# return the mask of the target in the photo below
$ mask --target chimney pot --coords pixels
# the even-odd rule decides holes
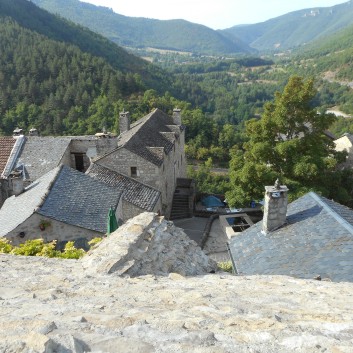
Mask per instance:
[[[35,128],[31,128],[29,131],[29,135],[32,136],[38,136],[39,134],[37,129]]]
[[[18,127],[13,131],[13,136],[18,136],[23,135],[23,129],[22,129]]]

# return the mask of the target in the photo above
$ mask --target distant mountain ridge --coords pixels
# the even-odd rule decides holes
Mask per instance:
[[[292,12],[269,20],[261,23],[247,25],[235,26],[221,31],[232,35],[236,38],[239,38],[251,47],[260,51],[265,51],[277,49],[287,49],[297,47],[332,34],[350,25],[353,25],[353,0],[348,2],[330,7],[323,7],[311,8]]]
[[[246,53],[255,52],[249,46],[234,36],[230,36],[202,25],[196,24],[183,20],[160,20],[144,18],[128,17],[115,13],[111,9],[82,2],[78,0],[30,0],[37,5],[53,13],[59,14],[61,16],[101,34],[119,45],[138,48],[145,47],[149,47],[205,54],[219,54]]]

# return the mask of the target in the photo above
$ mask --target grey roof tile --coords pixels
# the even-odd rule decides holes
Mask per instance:
[[[95,180],[87,175],[72,169],[66,166],[63,166],[38,213],[65,223],[104,233],[106,232],[107,220],[108,211],[110,207],[116,208],[122,193],[121,191],[102,182]]]
[[[161,193],[157,190],[153,188],[121,174],[99,165],[100,164],[93,163],[87,171],[86,173],[91,177],[95,179],[103,182],[123,192],[123,196],[122,196],[124,200],[133,204],[147,211],[153,211],[156,204],[159,198]]]
[[[4,236],[22,223],[35,212],[42,203],[51,185],[60,169],[59,166],[37,180],[26,188],[22,194],[8,198],[0,210],[0,236]]]
[[[242,274],[278,274],[291,275],[303,278],[313,278],[318,275],[329,278],[334,281],[353,281],[353,265],[352,261],[353,255],[353,210],[317,195],[311,192],[288,205],[287,223],[278,230],[266,234],[262,234],[262,222],[257,223],[230,241],[230,249],[238,271]]]
[[[30,136],[26,137],[26,141],[17,162],[17,166],[24,165],[26,173],[26,178],[32,181],[37,179],[59,165],[63,157],[65,152],[69,146],[72,137],[42,137]]]

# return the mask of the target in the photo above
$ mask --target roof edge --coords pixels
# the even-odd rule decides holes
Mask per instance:
[[[309,195],[329,213],[332,217],[336,219],[337,222],[345,228],[352,234],[353,234],[353,226],[342,217],[336,212],[328,205],[323,201],[321,199],[316,193],[311,191],[310,193],[309,191]]]

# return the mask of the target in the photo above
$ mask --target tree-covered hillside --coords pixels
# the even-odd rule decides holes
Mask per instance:
[[[99,6],[96,6],[75,0],[31,0],[37,5],[53,13],[59,14],[63,17],[87,27],[103,35],[119,45],[138,48],[145,47],[150,47],[162,49],[168,49],[198,53],[217,54],[248,52],[254,51],[237,38],[226,36],[205,26],[196,24],[183,20],[168,20],[164,21],[152,19],[128,17],[114,13],[111,9]]]
[[[81,51],[75,46],[51,40],[44,36],[24,28],[10,18],[0,17],[0,24],[0,129],[9,134],[18,125],[22,127],[36,126],[42,133],[53,134],[95,132],[87,126],[86,118],[93,104],[98,104],[100,98],[104,96],[112,102],[139,91],[143,89],[141,78],[138,74],[120,72],[116,70],[103,59]],[[107,114],[105,124],[112,129],[114,123],[112,114]]]
[[[250,25],[235,26],[224,31],[242,40],[255,49],[262,51],[266,51],[281,50],[300,46],[315,40],[337,32],[341,29],[353,24],[353,2],[349,1],[345,3],[331,7],[310,8],[289,13],[269,20],[264,22]]]
[[[113,45],[105,38],[90,31],[49,13],[39,8],[29,1],[25,0],[0,0],[0,17],[10,17],[21,26],[28,29],[36,32],[56,41],[65,42],[76,46],[83,51],[96,56],[100,56],[107,60],[113,67],[124,72],[133,71],[138,71],[143,72],[147,65],[144,61],[128,53],[123,49]]]

